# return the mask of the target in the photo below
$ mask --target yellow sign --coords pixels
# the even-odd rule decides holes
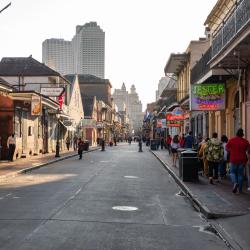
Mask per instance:
[[[31,108],[31,115],[36,116],[42,115],[41,114],[41,97],[36,95],[32,95]]]

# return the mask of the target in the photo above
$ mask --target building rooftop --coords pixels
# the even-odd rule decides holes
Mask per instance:
[[[30,56],[30,57],[3,57],[0,63],[0,76],[61,76],[59,72],[57,72],[45,65],[45,64],[41,63]]]

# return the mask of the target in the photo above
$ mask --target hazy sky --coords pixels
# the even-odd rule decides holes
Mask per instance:
[[[37,60],[42,61],[42,42],[49,38],[63,38],[70,41],[75,33],[75,26],[84,24],[91,21],[96,21],[105,32],[106,40],[105,78],[110,79],[114,88],[120,88],[124,81],[128,89],[134,83],[144,108],[146,104],[155,100],[155,93],[159,80],[164,74],[164,67],[171,53],[184,52],[190,41],[204,36],[204,21],[218,0],[118,0],[11,0],[0,0],[0,9],[11,1],[12,5],[0,14],[0,58],[8,56],[27,56],[32,55]]]

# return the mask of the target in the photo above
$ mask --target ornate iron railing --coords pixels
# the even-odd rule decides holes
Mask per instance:
[[[218,31],[214,37],[212,43],[212,58],[214,58],[235,36],[247,25],[250,20],[250,1],[248,0],[242,0],[236,7],[235,9],[229,17],[224,23]]]

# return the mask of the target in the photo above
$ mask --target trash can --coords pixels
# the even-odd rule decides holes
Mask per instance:
[[[83,148],[84,151],[88,151],[89,149],[89,141],[88,140],[84,140],[83,147]]]
[[[181,152],[180,151],[179,166],[179,177],[185,182],[194,182],[198,181],[198,175],[199,163],[197,155],[197,152],[196,152],[192,150],[185,150]]]
[[[157,150],[157,140],[152,139],[151,141],[150,139],[150,149],[153,150]]]

